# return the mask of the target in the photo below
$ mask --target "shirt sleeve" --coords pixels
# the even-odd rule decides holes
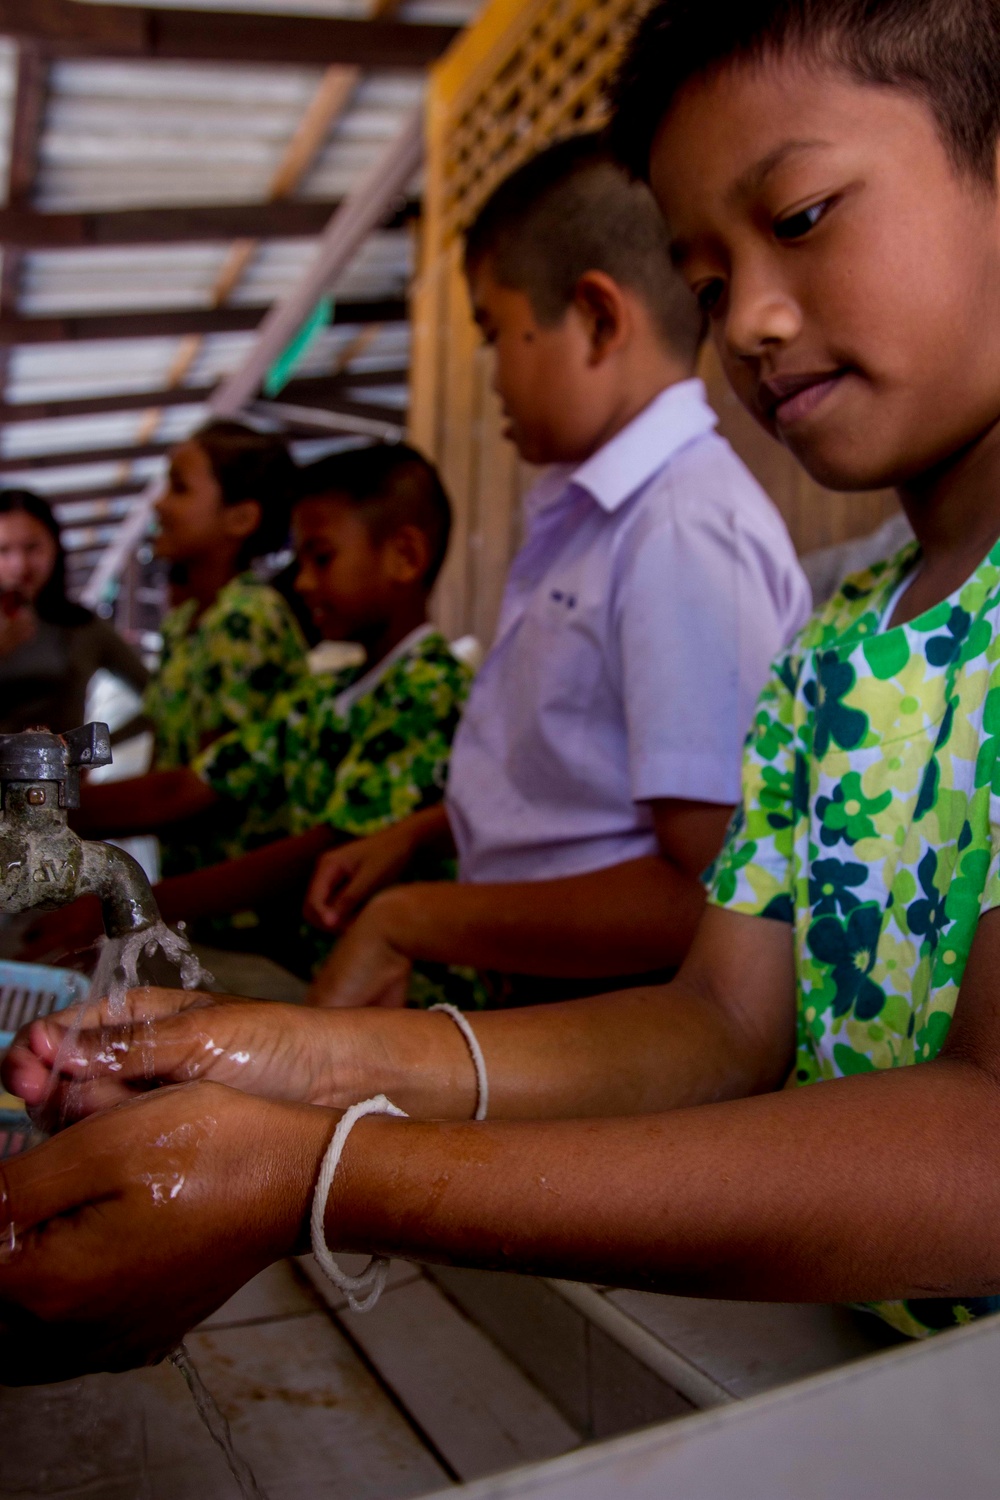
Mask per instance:
[[[669,797],[730,804],[739,800],[741,750],[756,700],[775,656],[787,643],[781,603],[775,598],[774,560],[763,557],[759,541],[747,535],[736,517],[721,507],[689,508],[636,531],[619,585],[617,623],[622,693],[628,736],[632,795],[637,802]]]
[[[455,660],[442,661],[416,656],[404,659],[370,696],[355,706],[350,715],[351,746],[339,764],[323,821],[351,836],[361,837],[443,800],[451,745],[468,691],[469,673]]]
[[[790,922],[794,920],[794,839],[797,819],[808,813],[808,763],[794,731],[795,665],[791,657],[777,663],[762,693],[743,754],[741,796],[730,823],[723,849],[704,877],[709,903],[749,915],[765,916]]]

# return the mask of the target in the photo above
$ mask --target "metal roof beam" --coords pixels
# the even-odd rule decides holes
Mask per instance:
[[[129,501],[134,500],[146,493],[147,485],[133,481],[132,483],[120,485],[107,485],[65,490],[45,491],[45,498],[56,510],[64,504],[82,502]],[[21,467],[26,470],[31,469],[32,462],[29,458]]]
[[[256,330],[268,316],[268,309],[259,307],[224,307],[216,309],[195,308],[156,312],[136,312],[80,315],[51,318],[0,318],[0,345],[17,346],[47,343],[202,335]],[[407,306],[404,300],[340,302],[335,306],[334,323],[347,325],[373,323],[399,323],[407,320]]]
[[[73,0],[0,0],[0,32],[40,45],[50,56],[136,59],[305,66],[340,64],[369,69],[424,68],[439,58],[459,32],[456,26],[406,23],[388,19],[361,20],[272,14],[174,10],[148,7],[77,3]]]
[[[326,291],[345,270],[368,235],[383,222],[392,205],[407,188],[424,159],[424,121],[421,107],[407,117],[398,135],[386,147],[331,220],[310,263],[299,282],[274,304],[261,324],[255,344],[241,367],[221,383],[211,403],[216,415],[233,416],[256,395],[269,366],[300,329]]]
[[[0,474],[23,473],[42,469],[46,470],[116,462],[125,462],[167,454],[173,445],[161,441],[146,444],[102,449],[86,449],[69,452],[53,452],[0,457]],[[57,496],[49,495],[54,504]],[[60,494],[59,503],[66,497]]]
[[[263,203],[77,212],[45,213],[30,209],[0,208],[0,244],[22,250],[47,250],[209,242],[236,239],[294,239],[320,236],[341,201],[307,201],[287,199]],[[384,228],[399,228],[419,210],[416,201],[404,201]]]
[[[19,422],[102,415],[159,408],[201,404],[208,401],[215,386],[197,387],[176,386],[165,390],[150,391],[58,400],[0,404],[0,427]],[[292,380],[284,390],[283,397],[300,405],[324,405],[350,399],[348,391],[406,384],[408,373],[405,369]]]

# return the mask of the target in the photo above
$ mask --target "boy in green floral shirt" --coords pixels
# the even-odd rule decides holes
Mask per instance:
[[[308,974],[332,943],[299,920],[304,883],[319,852],[335,843],[362,836],[441,801],[451,746],[469,684],[469,673],[426,617],[427,599],[447,550],[451,508],[435,471],[414,449],[398,445],[364,448],[333,456],[301,471],[293,511],[299,591],[326,639],[358,642],[365,651],[364,665],[306,676],[193,757],[192,764],[114,785],[101,800],[107,833],[195,828],[206,813],[222,811],[233,836],[229,860],[162,880],[155,892],[165,919],[195,921],[202,936],[219,943],[275,952],[300,973]]]
[[[738,7],[660,0],[639,25],[618,84],[613,134],[620,155],[650,180],[671,232],[675,261],[705,310],[727,376],[748,409],[822,484],[839,489],[896,488],[918,541],[886,567],[850,581],[775,668],[747,747],[743,796],[690,954],[672,984],[473,1019],[488,1078],[489,1121],[473,1122],[481,1092],[462,1037],[443,1017],[402,1011],[293,1012],[266,1005],[196,1005],[168,993],[133,997],[137,1017],[157,1013],[141,1046],[96,1028],[80,1042],[76,1073],[98,1075],[92,1108],[157,1078],[190,1085],[89,1121],[7,1167],[7,1188],[30,1247],[0,1269],[0,1294],[32,1312],[6,1354],[13,1370],[32,1360],[39,1380],[168,1348],[253,1273],[298,1244],[340,1110],[384,1091],[411,1118],[358,1121],[328,1202],[316,1199],[315,1217],[336,1248],[713,1297],[865,1303],[916,1336],[996,1309],[1000,1288],[1000,12],[995,0],[744,0]],[[30,1099],[44,1098],[61,1030],[57,1021],[22,1039],[6,1067],[7,1084]],[[152,1204],[146,1183],[159,1164],[163,1132],[206,1122],[172,1170],[193,1174],[177,1205]],[[246,1140],[266,1143],[267,1175],[243,1163]],[[58,1277],[74,1291],[53,1308],[47,1290]]]

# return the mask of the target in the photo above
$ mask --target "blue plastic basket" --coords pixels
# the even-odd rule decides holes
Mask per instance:
[[[30,1021],[70,1006],[85,998],[89,989],[89,980],[77,971],[0,959],[0,1054],[10,1046],[18,1030]],[[4,1096],[0,1106],[0,1160],[23,1150],[31,1131],[31,1125],[22,1107],[17,1107]]]

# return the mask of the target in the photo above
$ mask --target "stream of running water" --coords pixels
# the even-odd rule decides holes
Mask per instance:
[[[184,1378],[202,1422],[225,1458],[229,1470],[240,1489],[243,1500],[269,1500],[247,1462],[236,1449],[229,1423],[205,1385],[183,1342],[170,1355],[171,1361]]]

